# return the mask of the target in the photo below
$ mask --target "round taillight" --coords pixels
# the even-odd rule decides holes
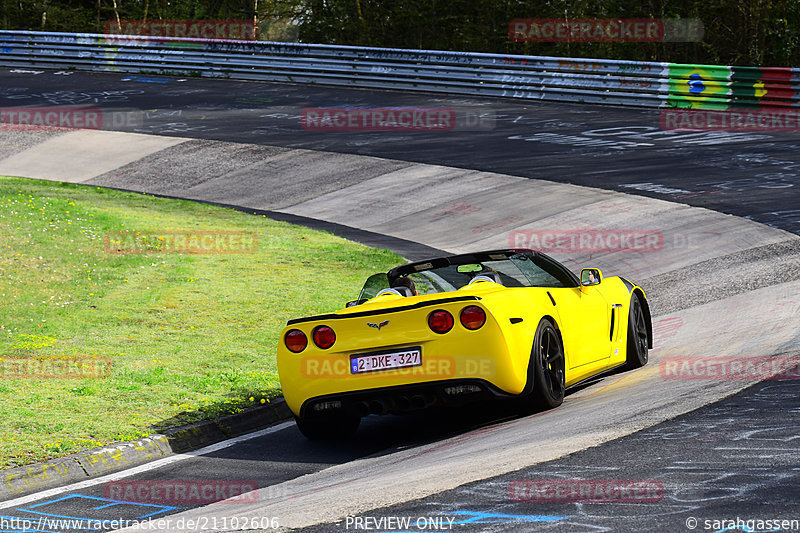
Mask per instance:
[[[318,326],[313,330],[312,335],[315,344],[322,349],[328,349],[336,342],[336,335],[332,328],[322,325],[324,326]]]
[[[292,329],[286,333],[284,340],[286,347],[291,351],[295,353],[302,352],[307,347],[308,341],[306,334],[298,329]]]
[[[446,333],[451,330],[454,324],[453,316],[448,312],[444,310],[436,310],[429,315],[428,319],[428,323],[431,330],[437,333],[442,334]]]
[[[460,314],[460,321],[465,328],[471,330],[476,330],[482,327],[486,321],[486,315],[483,309],[480,307],[472,305],[464,308]]]

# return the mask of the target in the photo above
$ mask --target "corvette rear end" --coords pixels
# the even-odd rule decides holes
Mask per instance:
[[[283,333],[278,355],[279,370],[287,404],[298,417],[305,418],[342,410],[364,415],[404,411],[443,404],[457,403],[478,394],[521,394],[527,375],[527,361],[513,358],[517,335],[510,331],[518,326],[508,317],[499,317],[485,305],[497,291],[512,290],[494,286],[459,291],[467,294],[443,298],[438,295],[408,297],[383,295],[367,304],[336,313],[290,321]]]
[[[277,355],[278,369],[284,396],[302,432],[313,439],[344,436],[355,431],[363,415],[394,413],[492,398],[515,397],[525,400],[527,406],[546,409],[561,405],[567,387],[623,366],[632,369],[646,364],[648,347],[653,343],[649,309],[642,289],[618,277],[603,278],[600,269],[583,269],[580,278],[546,255],[528,250],[496,250],[435,258],[399,266],[368,278],[358,298],[334,313],[290,320],[281,335]]]

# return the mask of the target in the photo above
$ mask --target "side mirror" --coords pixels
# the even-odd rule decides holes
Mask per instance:
[[[587,292],[587,287],[600,284],[602,280],[602,273],[600,269],[594,268],[585,268],[581,270],[580,283],[581,281],[581,292]]]
[[[367,300],[363,299],[358,299],[360,300],[354,300],[346,302],[345,307],[348,308],[359,305],[365,302]]]

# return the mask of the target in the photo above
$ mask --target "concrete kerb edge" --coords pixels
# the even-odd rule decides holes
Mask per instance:
[[[242,412],[167,430],[162,434],[154,434],[137,440],[113,443],[108,445],[43,462],[3,470],[3,482],[0,486],[0,502],[35,492],[120,471],[168,456],[193,450],[253,431],[274,425],[293,416],[283,398],[278,398],[266,405],[249,408]]]

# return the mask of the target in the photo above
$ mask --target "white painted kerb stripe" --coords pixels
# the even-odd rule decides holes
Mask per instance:
[[[184,454],[176,454],[142,465],[96,478],[46,490],[6,501],[0,503],[0,509],[23,505],[60,494],[64,492],[80,490],[100,484],[121,479],[169,465],[183,460],[212,453],[246,441],[280,431],[294,425],[294,421],[288,421],[258,431],[230,439]]]

